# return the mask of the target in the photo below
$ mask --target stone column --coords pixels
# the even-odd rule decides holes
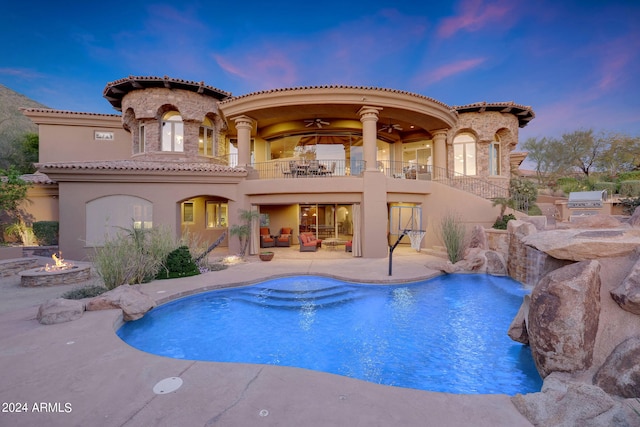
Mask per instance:
[[[238,166],[245,167],[250,166],[251,154],[251,133],[255,124],[255,120],[247,116],[244,115],[233,118],[236,126],[238,142]]]
[[[433,166],[434,164],[433,179],[445,178],[446,174],[447,166],[447,146],[446,142],[447,130],[438,130],[433,132],[432,133],[433,137],[434,151],[434,159]]]
[[[377,124],[379,111],[383,109],[381,107],[363,106],[358,112],[361,118],[360,119],[363,125],[363,141],[364,159],[366,163],[366,171],[378,171],[377,166]]]

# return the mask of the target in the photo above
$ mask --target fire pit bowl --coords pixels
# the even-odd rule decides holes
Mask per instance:
[[[47,264],[45,267],[38,268],[34,268],[20,272],[21,280],[21,286],[26,287],[37,287],[63,285],[78,283],[89,279],[91,275],[91,266],[76,266],[63,260],[60,254],[55,254],[51,256],[56,263],[52,265]]]

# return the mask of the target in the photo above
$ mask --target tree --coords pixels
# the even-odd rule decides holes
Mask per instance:
[[[599,137],[606,141],[606,148],[602,153],[597,162],[597,168],[602,171],[606,171],[612,178],[621,172],[640,170],[640,137],[632,137],[626,134],[614,133],[603,134]]]
[[[240,256],[244,258],[248,247],[252,232],[252,223],[260,218],[260,215],[258,211],[250,210],[241,210],[239,214],[240,220],[244,223],[240,224],[236,224],[230,227],[229,232],[231,236],[237,236],[240,242],[241,250]]]
[[[11,166],[7,171],[0,169],[0,213],[3,212],[8,216],[8,223],[4,230],[9,234],[16,234],[25,245],[33,245],[35,241],[32,228],[27,223],[32,219],[20,207],[21,203],[26,200],[27,191],[30,186],[30,184],[20,178],[20,174],[15,167]],[[3,216],[2,221],[7,219]]]
[[[523,149],[528,152],[527,158],[535,163],[535,170],[538,183],[543,184],[547,184],[553,181],[559,176],[565,174],[571,166],[571,159],[568,157],[561,141],[557,139],[544,137],[540,139],[536,138],[528,138],[523,145]]]
[[[13,217],[21,217],[21,211],[19,207],[20,203],[26,199],[27,191],[30,186],[30,184],[20,178],[20,173],[15,167],[11,166],[8,170],[4,170],[0,169],[0,211],[3,211]]]
[[[593,130],[580,130],[567,134],[562,135],[562,142],[570,157],[571,163],[578,168],[588,177],[592,169],[608,147],[606,139],[594,135]]]
[[[39,151],[39,135],[36,133],[28,132],[10,141],[4,154],[1,159],[2,163],[15,166],[19,173],[23,174],[27,174],[35,172],[34,163],[38,163]]]

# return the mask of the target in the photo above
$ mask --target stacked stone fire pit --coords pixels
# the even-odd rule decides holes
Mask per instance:
[[[46,287],[50,286],[74,284],[88,280],[91,274],[91,266],[77,266],[70,263],[66,262],[55,254],[52,257],[55,262],[52,266],[48,264],[44,267],[34,268],[20,272],[21,280],[21,286],[26,287]]]

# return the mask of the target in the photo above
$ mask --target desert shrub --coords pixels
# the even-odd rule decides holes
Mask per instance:
[[[540,208],[537,204],[533,203],[533,204],[529,206],[527,213],[530,216],[538,216],[543,215],[542,211]]]
[[[621,196],[630,197],[640,197],[640,180],[629,180],[620,182],[620,189],[619,191]]]
[[[590,183],[586,180],[582,180],[572,177],[562,177],[557,180],[558,185],[567,196],[570,192],[590,191]]]
[[[620,199],[620,202],[623,208],[624,212],[628,215],[632,215],[637,207],[640,206],[640,197],[635,197],[637,198],[630,198]]]
[[[151,229],[140,229],[136,228],[124,229],[115,237],[107,238],[102,246],[95,248],[92,260],[99,275],[108,289],[112,289],[123,284],[145,283],[153,279],[161,268],[166,257],[176,246],[175,240],[171,236],[171,232],[165,227],[155,227]]]
[[[196,265],[192,256],[187,246],[181,246],[169,253],[164,263],[164,267],[158,271],[156,278],[161,279],[184,277],[196,275],[200,273],[198,266]]]
[[[618,182],[629,181],[633,181],[640,180],[640,170],[635,170],[637,171],[633,171],[623,172],[619,174],[618,173],[617,180]]]
[[[458,214],[452,213],[447,213],[442,219],[440,225],[440,237],[444,245],[447,252],[448,258],[454,264],[463,259],[466,241],[466,231]]]
[[[21,219],[16,222],[5,227],[5,231],[7,235],[16,237],[25,246],[33,246],[37,245],[37,240],[34,234],[32,227],[28,225]]]
[[[58,244],[59,228],[59,221],[38,221],[33,223],[33,232],[39,244],[45,246],[56,245]]]
[[[618,186],[618,184],[614,182],[608,182],[600,181],[593,184],[593,190],[599,191],[606,190],[608,196],[611,195],[616,194]]]
[[[510,220],[514,220],[517,218],[512,214],[507,214],[509,215],[504,215],[496,220],[492,228],[496,229],[505,230],[507,229],[507,225]]]
[[[62,298],[69,299],[78,300],[76,299],[92,298],[98,296],[107,291],[106,287],[95,285],[88,286],[76,288],[66,292],[62,296]]]

